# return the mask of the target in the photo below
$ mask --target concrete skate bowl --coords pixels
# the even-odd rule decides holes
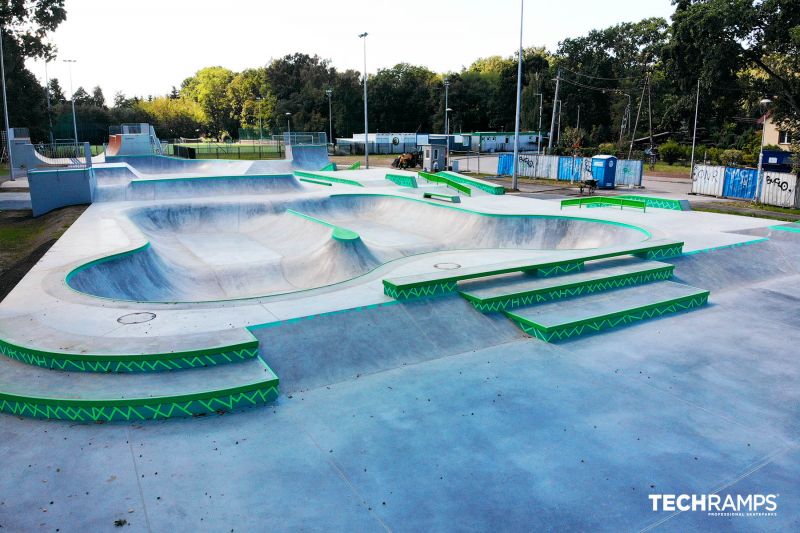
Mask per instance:
[[[451,250],[518,249],[547,251],[602,248],[641,242],[651,237],[646,231],[633,226],[581,218],[521,215],[492,215],[393,196],[367,195],[334,195],[330,197],[280,202],[185,204],[180,203],[133,209],[126,214],[149,241],[142,247],[81,265],[67,275],[67,282],[74,290],[98,297],[130,301],[163,302],[197,302],[252,298],[313,289],[346,281],[365,274],[382,265],[406,257]]]

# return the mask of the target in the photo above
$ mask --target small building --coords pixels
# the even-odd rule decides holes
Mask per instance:
[[[772,117],[772,113],[767,113],[756,122],[764,127],[764,145],[776,145],[782,150],[787,151],[791,151],[791,145],[793,141],[791,132],[781,129],[774,121]]]
[[[436,172],[445,170],[445,159],[446,153],[444,144],[425,144],[420,147],[423,155],[422,163],[423,171],[430,172]]]
[[[475,132],[470,134],[471,142],[471,150],[475,152],[510,152],[514,150],[514,132]],[[519,133],[519,151],[535,151],[538,149],[540,137],[541,139],[541,145],[545,144],[545,137],[542,132],[528,131]]]

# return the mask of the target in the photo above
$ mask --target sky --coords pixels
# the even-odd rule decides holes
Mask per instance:
[[[295,2],[255,0],[66,0],[67,19],[49,38],[58,47],[58,59],[47,66],[48,76],[58,78],[67,95],[70,91],[68,65],[60,60],[73,58],[72,73],[74,88],[101,86],[109,103],[118,90],[129,96],[163,95],[202,67],[220,65],[235,71],[263,65],[288,53],[301,52],[329,59],[338,70],[363,70],[363,44],[358,34],[367,31],[367,72],[405,62],[425,66],[437,72],[458,71],[480,57],[514,54],[519,45],[520,0],[396,0],[300,0]],[[669,18],[673,10],[670,0],[526,0],[523,30],[523,46],[544,46],[553,51],[564,38],[585,35],[590,30],[655,16]],[[45,63],[30,60],[27,67],[44,82]]]

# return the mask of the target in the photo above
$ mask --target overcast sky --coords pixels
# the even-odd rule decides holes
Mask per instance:
[[[101,86],[109,102],[117,90],[129,95],[164,94],[200,68],[218,64],[236,71],[265,64],[271,59],[298,51],[330,59],[337,69],[363,69],[362,43],[357,34],[368,31],[367,70],[371,72],[403,62],[426,66],[438,72],[460,69],[479,57],[513,54],[518,45],[519,0],[397,0],[305,0],[291,1],[225,0],[66,0],[67,19],[50,38],[58,46],[58,60],[48,66],[49,77],[58,77],[67,94],[69,90],[69,73],[62,59],[77,59],[73,67],[74,88]],[[525,3],[524,46],[555,48],[561,39],[587,34],[589,30],[653,16],[669,17],[673,10],[670,0],[529,0]],[[28,67],[44,81],[44,63],[31,61]]]

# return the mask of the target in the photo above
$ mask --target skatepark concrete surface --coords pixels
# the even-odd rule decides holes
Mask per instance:
[[[115,375],[45,369],[0,356],[0,392],[79,398],[156,396],[256,380],[268,367],[280,377],[280,394],[273,403],[191,418],[95,424],[0,415],[0,525],[4,531],[111,531],[124,519],[124,531],[630,531],[787,531],[800,529],[800,372],[795,351],[800,339],[800,232],[774,229],[774,220],[668,209],[563,208],[555,201],[476,192],[454,204],[423,199],[424,191],[457,193],[441,185],[398,186],[385,178],[388,168],[314,173],[345,181],[323,185],[302,181],[284,162],[243,162],[206,166],[130,160],[97,165],[101,194],[0,305],[0,340],[46,352],[127,354],[166,353],[259,340],[258,358],[215,368]],[[712,291],[708,306],[550,345],[531,337],[499,313],[481,314],[457,294],[399,302],[383,294],[383,279],[525,259],[566,259],[660,239],[683,241],[683,255],[660,260],[675,266],[674,281]],[[775,516],[711,516],[703,512],[654,512],[648,494],[778,494]],[[138,323],[123,320],[136,312],[153,318]]]

